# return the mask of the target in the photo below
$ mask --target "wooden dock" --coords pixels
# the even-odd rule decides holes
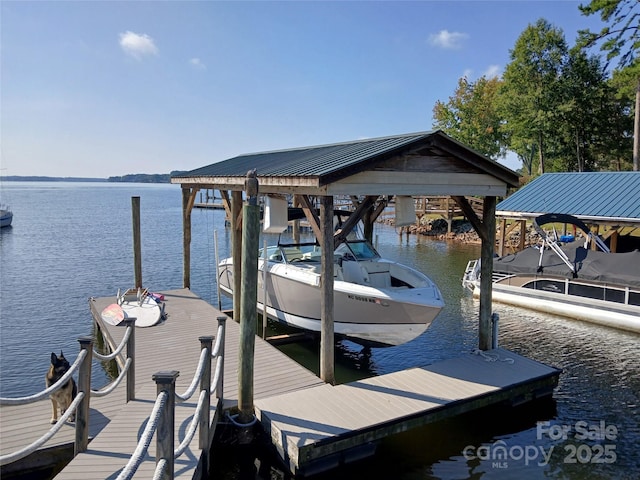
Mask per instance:
[[[257,415],[274,444],[292,472],[305,475],[336,467],[342,463],[370,454],[375,447],[375,441],[392,434],[491,405],[504,402],[512,405],[550,395],[557,384],[560,371],[503,349],[496,349],[486,352],[470,354],[421,368],[414,368],[337,386],[323,385],[295,392],[256,400]]]
[[[282,457],[294,473],[306,474],[336,466],[341,462],[371,454],[375,441],[394,433],[500,402],[516,403],[551,394],[560,374],[558,370],[501,349],[456,358],[422,368],[415,368],[338,386],[327,385],[315,375],[257,336],[255,350],[254,398],[256,414]],[[216,334],[219,311],[186,289],[165,292],[167,319],[152,328],[136,328],[136,399],[126,404],[124,382],[110,396],[92,399],[90,417],[90,441],[88,450],[75,457],[55,478],[59,480],[115,478],[135,449],[156,398],[156,386],[150,376],[162,370],[179,370],[175,391],[182,394],[189,386],[198,363],[200,348],[199,336]],[[0,409],[1,438],[0,451],[4,454],[16,451],[42,436],[49,428],[50,406],[48,400],[33,404]],[[239,324],[229,320],[226,324],[224,383],[225,409],[237,405],[238,385]],[[66,424],[61,432],[29,459],[30,466],[49,461],[64,448],[73,450],[74,428]],[[200,452],[195,439],[184,455],[177,459],[175,467],[176,478],[199,478]],[[124,336],[125,328],[102,324],[99,314],[115,297],[91,299],[91,311],[110,345],[117,346]],[[177,405],[175,431],[176,444],[183,439],[195,407],[195,399]],[[155,441],[135,478],[151,478],[155,466]],[[2,468],[3,475],[12,473],[9,465]]]
[[[151,328],[136,328],[136,400],[126,403],[125,381],[109,396],[91,399],[90,426],[90,441],[88,451],[78,455],[55,479],[104,479],[114,475],[126,464],[136,445],[156,398],[156,386],[150,376],[162,370],[177,370],[181,373],[176,382],[176,392],[181,393],[188,388],[196,369],[200,354],[199,336],[216,334],[217,326],[216,317],[223,314],[187,289],[163,292],[165,296],[167,320]],[[318,377],[261,339],[256,337],[254,394],[257,399],[324,384]],[[14,452],[36,440],[49,430],[51,409],[49,400],[22,406],[5,406],[0,409],[0,423],[2,430],[0,441],[0,453],[5,454]],[[224,384],[225,407],[237,404],[237,372],[239,341],[239,324],[229,320],[226,324]],[[65,448],[72,452],[75,433],[73,425],[67,425],[27,462],[17,461],[15,467],[25,469],[48,463]],[[91,310],[109,343],[117,346],[125,334],[125,328],[102,324],[99,314],[103,308],[114,301],[114,297],[92,299]],[[200,458],[196,437],[191,446],[176,462],[176,478],[193,478]],[[195,397],[183,404],[177,404],[175,432],[176,443],[182,441],[196,403]],[[151,478],[155,464],[155,442],[151,442],[150,453],[141,466],[135,478]],[[11,464],[3,467],[2,477],[11,473]],[[44,375],[49,365],[43,365],[43,389]],[[68,359],[76,358],[68,353]]]

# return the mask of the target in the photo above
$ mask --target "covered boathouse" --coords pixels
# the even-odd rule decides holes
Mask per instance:
[[[334,231],[331,224],[324,228],[312,197],[320,197],[320,211],[333,212],[334,196],[350,196],[355,210],[337,235],[345,236],[362,219],[366,235],[370,240],[374,222],[392,197],[450,195],[473,225],[482,240],[482,260],[483,278],[490,279],[494,252],[496,226],[495,209],[498,197],[505,197],[510,189],[519,186],[519,177],[515,172],[463,145],[441,131],[431,132],[420,132],[322,145],[246,154],[215,163],[172,177],[172,183],[181,184],[183,203],[183,287],[190,288],[191,213],[200,189],[219,190],[233,231],[233,267],[240,269],[241,241],[241,212],[247,172],[256,169],[260,195],[294,195],[293,203],[301,207],[322,248],[325,265],[333,264]],[[333,384],[333,302],[325,302],[322,313],[321,361],[320,372],[323,380]],[[479,349],[484,350],[491,348],[491,281],[486,281],[481,286],[479,327]],[[465,196],[484,197],[483,216],[478,218]],[[333,296],[333,276],[322,274],[323,298]],[[240,291],[241,274],[235,270],[235,291]],[[239,295],[234,295],[234,314],[239,312]]]
[[[627,171],[623,172],[576,172],[546,173],[540,176],[495,206],[499,225],[498,256],[508,253],[505,248],[511,246],[514,252],[523,250],[525,246],[526,223],[543,214],[550,213],[571,215],[583,221],[597,234],[607,241],[612,252],[625,252],[640,248],[639,238],[628,234],[640,227],[640,172]],[[507,245],[505,239],[514,231],[520,231],[517,245]]]
[[[242,200],[257,176],[260,196],[287,195],[294,205],[299,205],[320,243],[322,256],[321,301],[320,376],[325,384],[247,402],[242,384],[250,390],[253,379],[245,381],[245,368],[252,370],[252,364],[242,359],[246,344],[256,340],[243,336],[240,342],[240,365],[238,369],[238,399],[239,417],[253,411],[282,459],[294,474],[309,475],[371,454],[376,441],[386,436],[435,421],[496,404],[513,405],[551,395],[561,371],[496,347],[492,341],[491,281],[483,282],[481,288],[478,350],[463,357],[341,385],[334,385],[333,275],[325,272],[332,272],[334,246],[361,219],[370,240],[374,221],[392,198],[419,196],[450,195],[472,223],[482,239],[483,278],[491,279],[496,227],[495,214],[496,199],[518,185],[517,173],[466,147],[440,131],[399,135],[332,144],[242,155],[173,177],[172,182],[182,186],[184,241],[184,287],[189,288],[191,212],[200,189],[219,190],[231,222],[235,292],[244,292],[234,296],[234,316],[240,312],[240,297],[246,297],[241,284],[242,215],[253,215]],[[347,196],[353,204],[353,211],[340,230],[334,232],[332,220],[335,196]],[[484,197],[482,219],[475,214],[466,196]],[[252,321],[243,314],[239,320],[241,329],[248,330]],[[248,231],[254,236],[258,232],[251,227]],[[486,361],[499,358],[505,361]]]

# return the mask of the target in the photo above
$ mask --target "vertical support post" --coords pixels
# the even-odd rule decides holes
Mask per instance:
[[[257,203],[258,183],[254,170],[247,174],[246,186],[247,204],[243,206],[242,239],[242,282],[240,316],[240,343],[238,381],[239,390],[238,395],[239,423],[248,424],[253,420],[254,410],[253,398],[254,368],[254,358],[257,312],[257,285],[259,234],[260,223],[259,222],[260,208]]]
[[[479,350],[487,350],[491,348],[492,339],[491,328],[492,298],[492,283],[493,259],[495,247],[496,229],[495,209],[496,205],[496,196],[485,197],[483,205],[483,222],[487,238],[482,240],[481,253],[481,276],[480,297],[479,320]]]
[[[293,221],[292,230],[293,243],[299,243],[300,241],[300,221],[297,219]],[[294,195],[293,198],[293,207],[296,208],[300,207],[301,203],[298,195]]]
[[[500,223],[500,237],[498,250],[498,254],[499,256],[503,256],[504,255],[504,251],[506,239],[506,228],[507,230],[506,218],[501,218]]]
[[[128,318],[123,321],[124,325],[131,330],[127,344],[127,357],[131,359],[131,362],[127,373],[126,392],[126,401],[128,402],[135,399],[135,389],[136,385],[135,372],[135,324],[136,318]]]
[[[74,456],[87,450],[88,444],[89,421],[92,360],[93,344],[93,338],[88,336],[78,338],[81,350],[85,350],[87,353],[79,368],[77,389],[78,393],[82,392],[84,397],[78,406],[76,411],[75,430]]]
[[[497,313],[493,313],[491,317],[492,331],[492,343],[491,348],[494,349],[498,348],[499,323],[499,314]]]
[[[190,208],[191,188],[182,188],[182,202],[183,224],[183,288],[190,288],[190,281],[191,239],[191,210]]]
[[[160,478],[163,480],[172,480],[174,477],[174,439],[175,409],[175,381],[179,375],[179,371],[162,371],[152,375],[152,379],[156,382],[158,396],[165,390],[167,394],[167,400],[159,418],[156,433],[156,466],[162,458],[167,461],[167,466],[163,474]]]
[[[132,202],[132,216],[133,238],[134,260],[134,266],[135,288],[142,288],[142,272],[141,249],[140,211],[140,197],[134,196],[131,198]]]
[[[210,411],[211,371],[213,336],[200,336],[199,340],[201,344],[201,351],[206,349],[209,353],[205,362],[200,383],[200,391],[205,390],[207,393],[203,402],[202,413],[199,423],[199,448],[202,450],[208,449],[210,445]]]
[[[262,277],[263,291],[263,297],[262,301],[263,305],[262,326],[262,338],[265,339],[266,338],[267,318],[267,306],[268,298],[267,300],[268,292],[267,286],[268,276],[268,268],[267,245],[267,240],[265,237],[263,244],[263,273]]]
[[[322,235],[321,242],[321,267],[322,271],[321,286],[321,334],[320,357],[320,376],[323,381],[335,385],[334,354],[334,280],[333,274],[334,270],[333,208],[333,196],[323,196],[320,207],[321,231]]]
[[[373,218],[374,208],[373,204],[370,208],[366,209],[363,215],[362,219],[364,227],[364,238],[373,244],[373,240],[374,220]]]
[[[236,320],[240,318],[240,292],[242,288],[242,223],[241,219],[242,205],[242,191],[233,191],[231,198],[231,221],[232,245],[233,278],[234,280],[233,291],[233,316]]]
[[[223,326],[222,330],[221,328],[217,330],[221,332],[220,346],[217,357],[217,362],[221,363],[220,368],[220,374],[216,388],[216,397],[218,401],[222,401],[224,398],[224,370],[225,348],[225,344],[226,324],[227,316],[218,316],[217,318],[218,326]]]

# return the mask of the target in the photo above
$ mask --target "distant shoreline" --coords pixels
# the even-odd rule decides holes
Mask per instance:
[[[2,176],[2,181],[24,181],[47,182],[106,182],[109,181],[105,178],[92,178],[70,177],[59,177],[37,176]]]
[[[121,176],[114,176],[106,178],[80,177],[62,177],[40,176],[19,176],[13,175],[0,177],[2,181],[16,181],[39,182],[98,182],[103,183],[107,182],[132,183],[170,183],[171,177],[186,172],[178,171],[173,171],[168,174],[129,174]]]

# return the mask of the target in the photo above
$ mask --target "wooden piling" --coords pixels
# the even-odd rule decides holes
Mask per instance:
[[[136,386],[135,373],[135,324],[136,318],[130,318],[123,320],[124,327],[131,327],[131,331],[127,343],[127,356],[131,361],[127,374],[126,385],[126,401],[128,402],[135,399],[135,390]]]
[[[152,376],[153,381],[155,381],[157,394],[159,395],[163,392],[167,392],[167,399],[159,417],[156,432],[156,465],[164,458],[167,463],[163,473],[157,477],[161,480],[172,480],[174,477],[174,450],[175,428],[175,384],[176,380],[179,375],[179,371],[160,371]]]
[[[240,292],[242,288],[242,272],[241,268],[242,244],[242,191],[233,191],[231,197],[231,225],[233,277],[234,282],[233,289],[234,292]],[[233,315],[236,319],[240,318],[240,295],[233,294]]]
[[[260,222],[260,208],[257,203],[257,195],[258,191],[257,180],[253,171],[253,176],[247,175],[247,198],[248,202],[243,208],[242,233],[242,287],[240,293],[240,343],[238,381],[238,399],[239,415],[238,420],[240,424],[248,424],[253,420],[254,410],[253,400],[254,356],[257,314],[257,281],[259,236]]]
[[[211,442],[210,431],[210,395],[208,394],[204,396],[204,402],[202,410],[203,414],[201,416],[199,423],[199,448],[202,450],[207,450],[210,446]],[[208,357],[205,362],[202,376],[200,382],[200,391],[210,392],[211,386],[211,356],[214,336],[200,336],[199,340],[201,344],[201,350],[207,349],[208,353]]]
[[[190,208],[191,188],[183,188],[182,193],[183,228],[183,288],[190,288],[190,273],[191,251],[191,210]]]
[[[321,286],[321,334],[320,357],[320,378],[329,384],[335,384],[334,359],[334,282],[333,274],[334,268],[333,208],[333,196],[323,196],[320,207],[321,230],[322,234],[321,243],[321,267],[323,272]]]
[[[135,288],[142,288],[142,272],[141,249],[140,211],[140,197],[134,196],[131,198],[132,202],[132,216],[133,238],[134,262],[134,268]]]
[[[486,239],[483,238],[481,249],[481,280],[480,295],[479,318],[479,350],[487,350],[491,349],[492,341],[492,327],[491,323],[492,309],[492,286],[493,258],[495,249],[496,229],[495,209],[496,205],[496,197],[485,197],[483,208],[483,222],[486,232]]]
[[[74,456],[87,450],[89,441],[88,442],[91,387],[92,354],[93,348],[93,338],[89,336],[78,338],[81,350],[86,350],[87,354],[80,366],[78,377],[77,391],[83,393],[84,397],[77,407],[75,420],[76,424],[75,433]]]

